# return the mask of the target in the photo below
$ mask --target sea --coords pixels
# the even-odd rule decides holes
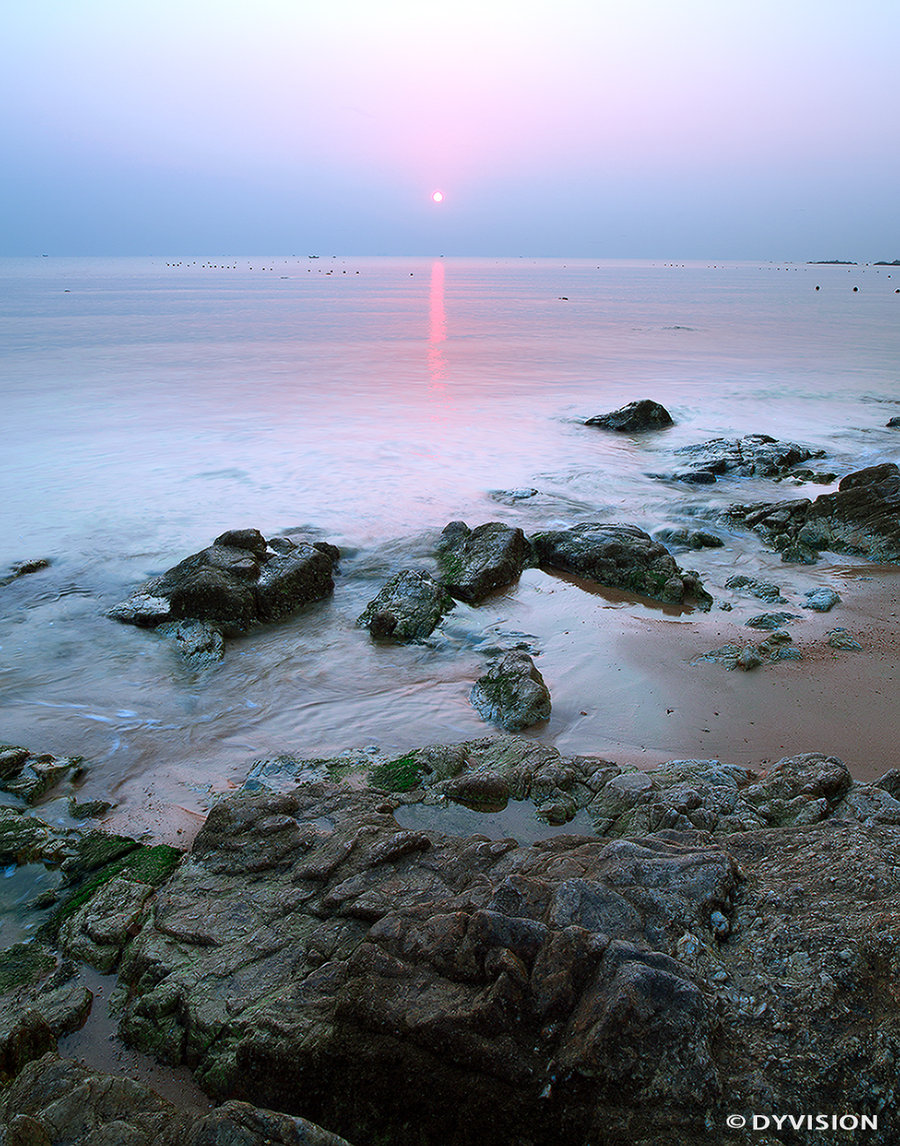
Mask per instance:
[[[490,734],[467,696],[491,655],[520,642],[531,650],[553,693],[552,719],[529,734],[571,752],[600,751],[614,759],[690,755],[695,731],[644,667],[675,626],[707,624],[691,610],[663,607],[534,569],[477,608],[459,604],[427,643],[376,645],[354,620],[388,577],[401,568],[432,568],[435,541],[448,521],[505,521],[529,531],[586,521],[620,521],[649,530],[698,524],[722,530],[714,515],[728,503],[815,495],[831,487],[731,478],[701,488],[670,479],[678,446],[761,432],[827,451],[819,466],[839,474],[900,456],[900,431],[885,425],[900,409],[900,267],[793,263],[338,257],[336,256],[0,259],[0,386],[3,424],[0,571],[23,559],[48,558],[50,566],[0,588],[0,739],[38,751],[86,757],[83,797],[116,801],[118,822],[164,836],[173,816],[199,821],[218,794],[242,783],[253,761],[281,754],[315,758],[364,749],[385,753]],[[273,536],[294,530],[336,543],[343,553],[333,598],[229,642],[221,664],[192,668],[164,636],[111,621],[105,612],[138,585],[229,530],[246,526]],[[675,555],[702,574],[720,607],[731,572],[778,577],[797,594],[814,581],[810,569],[783,566],[750,534],[724,532],[725,547]],[[676,425],[658,433],[627,436],[584,426],[584,419],[646,396],[666,405]],[[704,687],[686,660],[677,670],[679,695]]]

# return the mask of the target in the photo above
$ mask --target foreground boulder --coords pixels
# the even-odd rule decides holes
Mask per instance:
[[[623,407],[608,413],[595,416],[586,420],[584,424],[588,426],[596,426],[619,432],[628,433],[644,432],[664,428],[674,424],[671,415],[662,405],[652,400],[644,399],[629,403]]]
[[[837,491],[821,495],[813,501],[806,499],[730,507],[725,516],[730,523],[744,525],[760,535],[766,543],[782,553],[785,560],[814,561],[819,550],[860,555],[874,561],[893,562],[900,560],[900,468],[894,463],[885,463],[851,473],[841,480]]]
[[[825,450],[813,450],[793,442],[783,442],[764,434],[753,434],[737,439],[716,438],[699,444],[681,447],[675,451],[675,455],[685,459],[684,467],[669,475],[655,475],[696,483],[713,483],[721,476],[728,474],[740,477],[779,478],[794,474],[808,480],[832,481],[834,474],[815,474],[809,471],[797,472],[796,467],[802,462],[823,457]]]
[[[452,596],[470,603],[478,603],[494,590],[510,584],[518,578],[530,559],[530,548],[522,529],[492,521],[471,529],[462,521],[453,521],[443,529],[437,552],[441,581]]]
[[[538,1144],[620,1134],[637,1122],[652,1131],[659,1121],[702,1125],[697,1108],[715,1102],[720,1089],[714,1050],[717,1021],[701,985],[672,953],[684,930],[708,934],[712,912],[731,912],[738,871],[722,849],[692,841],[603,841],[567,836],[534,847],[400,830],[377,794],[310,784],[286,795],[238,795],[217,805],[195,842],[192,858],[158,896],[156,909],[130,947],[119,974],[128,986],[123,1028],[126,1038],[172,1062],[186,1062],[210,1092],[302,1115],[356,1141],[501,1146],[524,1138]]]
[[[493,722],[510,731],[516,731],[548,719],[551,711],[551,696],[543,678],[530,656],[520,651],[513,651],[492,663],[484,675],[477,680],[470,694],[471,703],[485,720]]]
[[[583,523],[567,529],[537,533],[531,540],[540,566],[576,574],[604,586],[626,590],[664,602],[691,603],[702,609],[708,609],[712,601],[696,572],[681,570],[665,547],[636,526],[600,523]]]
[[[431,634],[446,613],[454,607],[454,601],[443,586],[422,570],[407,569],[400,572],[390,579],[357,619],[356,626],[368,628],[374,639],[411,640],[423,639]]]
[[[103,1143],[109,1146],[349,1146],[344,1140],[303,1119],[231,1101],[205,1114],[180,1109],[148,1087],[129,1078],[104,1074],[49,1052],[22,1071],[0,1100],[0,1126],[6,1126],[9,1146],[55,1146],[62,1143]]]
[[[333,567],[339,555],[337,548],[324,542],[309,543],[280,537],[268,542],[257,529],[231,530],[219,536],[211,546],[191,556],[158,577],[145,582],[128,599],[108,612],[111,618],[138,626],[156,627],[169,622],[204,622],[203,631],[179,628],[177,637],[188,649],[195,648],[199,639],[201,653],[208,654],[215,642],[211,628],[230,636],[244,631],[256,624],[282,619],[303,606],[328,596],[333,590]]]
[[[892,858],[900,842],[900,804],[883,788],[853,784],[844,764],[820,753],[787,758],[761,776],[719,761],[674,761],[648,774],[581,757],[566,762],[548,745],[513,738],[420,750],[439,769],[491,768],[480,777],[529,777],[532,785],[556,779],[595,806],[596,822],[618,839],[560,836],[532,846],[399,828],[384,795],[320,782],[282,793],[242,793],[219,803],[124,955],[124,1035],[145,1049],[191,1067],[209,1093],[299,1114],[359,1142],[382,1138],[403,1146],[505,1146],[510,1142],[731,1143],[724,1117],[734,1110],[772,1109],[883,1111],[893,1091],[900,1037],[890,986],[900,969],[893,937],[900,922],[900,876]],[[870,1140],[888,1146],[891,1131],[885,1127]]]

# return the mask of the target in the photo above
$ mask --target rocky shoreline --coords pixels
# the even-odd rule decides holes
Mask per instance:
[[[869,1141],[888,1144],[900,1039],[891,985],[898,972],[895,935],[900,907],[900,774],[891,770],[876,784],[856,784],[841,760],[818,753],[785,758],[760,774],[715,760],[676,760],[646,773],[591,756],[569,758],[534,740],[503,736],[452,745],[431,745],[391,761],[360,754],[326,760],[285,757],[257,763],[242,790],[217,802],[187,855],[83,827],[60,829],[29,809],[5,808],[0,837],[3,863],[58,865],[63,878],[36,940],[8,950],[3,958],[0,1066],[8,1086],[0,1095],[9,1143],[85,1141],[200,1143],[480,1143],[739,1143],[724,1121],[730,1112],[849,1111],[882,1119]],[[78,960],[118,978],[114,1001],[122,1038],[167,1063],[187,1066],[218,1106],[205,1116],[180,1112],[136,1082],[104,1076],[55,1054],[56,1039],[83,1024],[92,1000],[74,975]],[[561,833],[533,844],[441,831],[442,816],[453,803],[484,809],[523,800]],[[428,811],[430,827],[403,828],[400,812],[414,806]],[[840,1141],[818,1133],[759,1138],[771,1142]],[[592,830],[568,835],[564,825],[581,811]]]
[[[0,745],[0,858],[7,874],[42,872],[47,882],[28,904],[28,937],[0,951],[0,1142],[12,1146],[88,1143],[218,1146],[389,1144],[393,1146],[636,1146],[746,1143],[728,1116],[768,1116],[758,1143],[839,1143],[846,1133],[773,1126],[770,1116],[812,1111],[874,1119],[865,1141],[885,1146],[897,1139],[892,1123],[900,1044],[894,985],[900,973],[900,771],[863,784],[836,755],[793,752],[758,770],[719,759],[670,759],[647,769],[496,732],[481,739],[427,745],[392,757],[367,748],[333,757],[279,756],[253,763],[239,791],[216,798],[188,852],[105,829],[111,803],[78,798],[89,762]],[[669,550],[719,547],[722,538],[707,529],[644,530],[632,524],[584,520],[531,534],[502,522],[447,524],[428,568],[399,568],[355,620],[376,645],[425,641],[455,608],[479,604],[533,567],[702,614],[716,603],[696,571],[681,569]],[[190,663],[214,671],[229,639],[302,610],[333,593],[341,553],[327,542],[236,528],[137,588],[109,617],[169,635]],[[752,530],[787,563],[812,564],[823,549],[896,562],[900,468],[890,462],[851,473],[819,497],[730,507],[711,526]],[[181,1109],[139,1083],[60,1056],[59,1041],[82,1027],[96,1001],[77,973],[83,963],[117,980],[111,1006],[123,1041],[173,1066],[187,1067],[215,1106],[209,1111]],[[841,603],[835,590],[817,586],[794,604],[770,581],[736,574],[723,586],[770,609],[744,622],[764,639],[726,644],[694,659],[745,671],[803,656],[785,626]],[[835,475],[798,468],[819,454],[759,434],[682,449],[690,465],[657,478],[700,485],[745,476],[829,483]],[[551,694],[528,646],[499,647],[471,688],[471,703],[487,723],[513,731],[541,725],[551,715]],[[664,430],[672,418],[647,401],[585,423],[622,434]],[[481,831],[479,818],[513,808],[532,825],[524,832]],[[827,633],[829,650],[860,649],[851,632],[837,626]],[[7,583],[47,566],[40,560],[12,567]]]

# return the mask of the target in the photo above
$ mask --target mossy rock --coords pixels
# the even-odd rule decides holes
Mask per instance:
[[[60,926],[87,902],[97,890],[117,875],[122,874],[135,882],[158,886],[168,879],[183,856],[178,849],[165,845],[145,846],[129,840],[130,847],[125,855],[110,844],[109,853],[118,856],[101,868],[87,869],[94,873],[73,891],[40,929],[39,937],[52,942],[56,939]],[[87,854],[95,856],[103,853],[103,847],[97,841]],[[126,837],[108,837],[112,841],[117,841],[120,846]]]
[[[17,944],[0,953],[0,996],[15,989],[35,983],[56,966],[56,958],[47,948],[38,943],[31,942]]]
[[[418,761],[418,753],[411,753],[374,767],[369,774],[369,782],[372,787],[383,791],[394,792],[406,792],[416,787],[428,770],[426,766]]]

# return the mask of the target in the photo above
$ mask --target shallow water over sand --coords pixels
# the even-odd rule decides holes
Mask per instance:
[[[884,428],[900,401],[900,279],[889,268],[468,260],[465,259],[7,260],[0,264],[0,336],[5,432],[0,564],[47,555],[54,565],[0,590],[0,670],[5,738],[44,751],[81,752],[93,762],[84,794],[110,794],[145,826],[196,822],[210,791],[241,782],[252,758],[282,752],[318,755],[375,742],[387,751],[488,733],[466,698],[491,648],[521,638],[534,650],[555,699],[551,722],[532,733],[570,750],[638,760],[744,751],[751,764],[785,750],[824,749],[805,689],[832,665],[786,664],[743,675],[689,664],[693,656],[724,641],[717,632],[762,608],[722,589],[733,569],[778,581],[795,603],[808,587],[833,584],[848,602],[866,593],[865,567],[826,559],[814,568],[786,566],[744,534],[726,536],[726,549],[676,555],[703,574],[717,600],[735,604],[734,613],[682,614],[536,571],[477,609],[459,605],[430,646],[376,647],[352,622],[389,573],[427,561],[436,535],[448,520],[506,520],[527,530],[591,519],[630,521],[647,529],[691,522],[730,502],[817,494],[824,488],[731,479],[698,488],[646,476],[675,468],[673,449],[714,436],[766,432],[827,450],[823,466],[840,474],[900,454],[900,432]],[[196,672],[158,635],[113,624],[102,614],[140,581],[205,545],[226,528],[256,525],[268,535],[307,525],[345,550],[335,596],[289,621],[231,642],[222,665]],[[677,421],[672,429],[640,438],[582,427],[582,419],[645,395],[665,403]],[[766,690],[785,696],[800,686],[788,736]],[[877,771],[885,751],[862,748],[857,767]],[[884,700],[874,717],[889,725],[894,687],[885,680]],[[490,493],[523,487],[538,495],[509,503]],[[827,690],[829,717],[849,700]],[[820,622],[806,615],[794,634],[813,633]]]

